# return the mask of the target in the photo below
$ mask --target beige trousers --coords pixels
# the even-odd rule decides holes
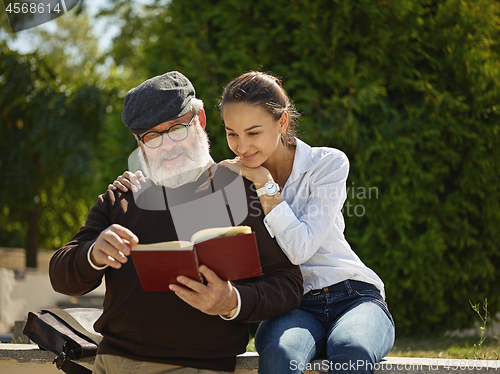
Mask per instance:
[[[111,355],[97,355],[94,364],[93,374],[230,374],[233,372],[206,370],[159,363],[133,360],[128,358]]]

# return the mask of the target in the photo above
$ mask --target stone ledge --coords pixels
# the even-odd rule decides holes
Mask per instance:
[[[421,358],[395,357],[387,357],[374,369],[377,374],[440,374],[463,373],[475,374],[488,372],[492,374],[496,373],[500,374],[500,360],[471,360],[449,359]],[[0,344],[0,366],[10,374],[37,374],[54,373],[54,365],[51,363],[55,355],[51,351],[40,350],[36,344]],[[238,356],[235,374],[257,373],[258,363],[258,354],[248,352]],[[306,373],[311,374],[327,373],[328,361],[324,360],[317,360],[308,364]],[[93,363],[93,357],[78,362],[83,362],[84,366],[91,367]]]

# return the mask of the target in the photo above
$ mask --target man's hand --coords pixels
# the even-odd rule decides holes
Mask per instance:
[[[131,247],[139,242],[138,237],[128,229],[118,224],[113,224],[101,233],[97,239],[91,251],[90,256],[91,261],[98,267],[108,265],[116,269],[120,268],[122,263],[127,263],[127,257],[130,253]]]
[[[177,296],[190,305],[206,314],[213,315],[228,315],[237,305],[237,296],[232,284],[228,281],[224,281],[217,276],[214,272],[205,265],[199,266],[199,272],[204,276],[207,281],[207,286],[199,282],[184,276],[177,277],[177,281],[186,287],[172,284],[168,287],[177,294]]]

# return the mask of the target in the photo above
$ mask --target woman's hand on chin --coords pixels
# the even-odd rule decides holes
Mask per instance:
[[[223,166],[228,168],[234,172],[239,174],[253,182],[257,189],[258,188],[263,187],[265,183],[273,179],[271,173],[264,167],[262,165],[255,168],[246,167],[240,157],[236,157],[233,159],[227,159],[222,161],[217,165]]]

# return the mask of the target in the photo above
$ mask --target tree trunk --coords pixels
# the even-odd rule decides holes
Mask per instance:
[[[40,226],[40,222],[42,214],[42,204],[41,199],[42,187],[40,177],[41,176],[35,177],[35,184],[36,196],[34,197],[35,207],[29,214],[28,221],[28,229],[25,243],[26,259],[26,268],[37,268],[37,259],[38,241]],[[40,154],[36,153],[34,156],[34,162],[40,172],[42,171],[42,163]]]
[[[42,213],[42,208],[41,203],[38,203],[35,209],[30,212],[28,222],[28,228],[25,245],[26,255],[26,268],[37,268],[37,252],[40,221]]]

